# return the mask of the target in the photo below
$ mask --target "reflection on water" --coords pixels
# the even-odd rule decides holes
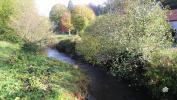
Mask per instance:
[[[57,59],[58,60],[68,63],[73,64],[75,64],[75,61],[70,58],[64,54],[59,52],[55,49],[47,49],[48,57]]]

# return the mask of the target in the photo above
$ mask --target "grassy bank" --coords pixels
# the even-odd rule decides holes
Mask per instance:
[[[3,100],[36,100],[42,99],[45,100],[77,100],[83,97],[85,93],[86,77],[79,69],[76,69],[71,65],[54,60],[42,55],[31,53],[24,52],[21,48],[21,46],[17,44],[4,41],[0,41],[0,51],[1,49],[0,56],[0,91],[0,99]]]

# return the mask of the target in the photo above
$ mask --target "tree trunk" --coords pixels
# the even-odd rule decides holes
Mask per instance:
[[[76,35],[80,34],[79,33],[78,29],[76,32]]]
[[[69,37],[71,34],[71,30],[69,28]]]

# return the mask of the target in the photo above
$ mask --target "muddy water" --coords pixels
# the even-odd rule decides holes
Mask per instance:
[[[91,81],[89,88],[89,94],[87,100],[151,100],[147,95],[141,92],[136,91],[130,88],[129,85],[124,82],[121,82],[115,79],[110,75],[107,74],[102,70],[98,68],[96,68],[86,63],[84,63],[79,60],[75,60],[69,57],[62,53],[61,53],[54,49],[47,49],[48,55],[49,57],[54,58],[61,61],[69,63],[75,65],[79,66],[89,77]]]

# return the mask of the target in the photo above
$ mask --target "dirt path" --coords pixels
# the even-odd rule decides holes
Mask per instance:
[[[106,74],[107,73],[103,71],[98,68],[95,68],[88,64],[86,64],[80,61],[81,60],[76,60],[72,59],[64,54],[63,53],[59,53],[58,51],[53,49],[49,49],[48,52],[48,56],[51,57],[55,58],[61,61],[62,61],[79,66],[89,77],[91,81],[89,89],[89,95],[87,99],[88,100],[151,100],[145,93],[136,91],[130,88],[125,82],[121,82],[115,79],[110,75]]]

